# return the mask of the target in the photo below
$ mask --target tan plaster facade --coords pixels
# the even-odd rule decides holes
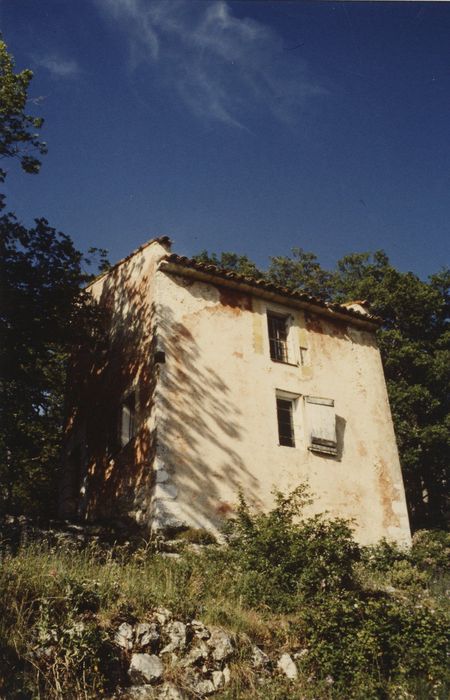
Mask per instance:
[[[221,274],[206,266],[189,266],[169,255],[168,241],[159,238],[130,256],[91,286],[92,295],[107,312],[108,341],[101,360],[92,352],[90,360],[75,367],[73,381],[83,385],[81,393],[75,391],[69,411],[66,470],[61,503],[62,513],[90,519],[127,516],[154,530],[190,526],[218,532],[225,516],[232,515],[238,489],[257,507],[267,509],[273,504],[273,488],[285,491],[307,481],[315,499],[310,511],[354,519],[356,538],[362,543],[374,542],[383,537],[408,545],[410,534],[403,484],[382,366],[375,338],[376,325],[361,306],[339,309]],[[306,397],[320,397],[334,403],[336,438],[334,455],[311,449],[311,408]],[[135,435],[117,451],[108,446],[108,424],[117,426],[117,409],[132,390],[135,403]],[[279,314],[286,322],[289,363],[271,360],[267,313]],[[290,400],[294,447],[280,445],[276,396]],[[74,453],[80,463],[76,480],[72,464]]]

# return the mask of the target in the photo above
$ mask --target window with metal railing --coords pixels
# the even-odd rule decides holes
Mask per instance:
[[[288,351],[288,317],[268,312],[267,317],[270,350],[270,356],[273,361],[288,363],[289,362]]]

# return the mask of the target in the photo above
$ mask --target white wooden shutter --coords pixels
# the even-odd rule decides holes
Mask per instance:
[[[126,404],[122,404],[121,409],[121,426],[120,439],[122,447],[126,445],[129,441],[131,437],[131,429],[132,413],[130,409]]]
[[[307,411],[307,418],[310,442],[309,447],[310,450],[330,454],[337,454],[336,419],[334,405],[334,400],[318,397],[306,396],[305,399]]]

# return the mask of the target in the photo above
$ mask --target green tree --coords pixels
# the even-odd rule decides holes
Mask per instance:
[[[37,131],[43,126],[43,119],[25,113],[28,96],[28,88],[33,75],[32,70],[26,69],[18,73],[14,73],[14,62],[12,57],[8,52],[6,44],[0,37],[0,158],[17,158],[20,162],[22,169],[28,173],[38,173],[41,164],[38,156],[44,155],[47,151],[46,144],[41,140]],[[4,181],[6,174],[6,170],[0,169],[0,182]]]
[[[3,213],[0,222],[0,509],[8,511],[50,514],[55,508],[62,430],[65,378],[68,356],[73,343],[87,337],[87,330],[95,316],[95,308],[89,305],[80,286],[90,278],[83,269],[92,260],[76,250],[70,237],[53,229],[44,218],[36,219],[33,228],[24,227],[12,213]],[[45,154],[46,148],[35,131],[42,125],[42,120],[25,114],[28,87],[33,74],[28,69],[14,75],[14,63],[4,43],[0,40],[0,157],[18,158],[24,171],[28,173],[38,173],[40,162],[34,153]],[[104,251],[90,250],[92,254],[100,253],[100,266],[106,264]],[[7,172],[0,170],[0,181],[4,181]],[[0,210],[5,208],[4,197],[0,197]]]
[[[282,256],[270,257],[271,263],[267,272],[267,279],[281,286],[286,287],[290,290],[315,296],[325,300],[331,299],[333,295],[333,275],[322,268],[315,254],[305,251],[299,247],[293,247],[291,257]]]
[[[74,247],[70,238],[50,227],[45,219],[36,220],[34,227],[29,229],[21,225],[10,213],[0,217],[0,333],[2,340],[0,347],[1,382],[0,389],[0,505],[9,512],[51,512],[55,506],[60,457],[66,366],[71,346],[85,333],[87,307],[79,286],[88,279],[82,268],[87,259]]]
[[[213,265],[217,267],[229,270],[243,276],[253,279],[257,279],[265,276],[250,259],[245,255],[240,255],[230,252],[222,252],[219,257],[216,253],[209,254],[207,250],[203,250],[193,258],[198,262],[209,265]]]

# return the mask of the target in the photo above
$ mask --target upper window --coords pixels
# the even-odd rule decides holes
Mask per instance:
[[[288,348],[288,317],[270,312],[267,315],[270,352],[271,359],[275,361],[287,363],[289,362]]]

